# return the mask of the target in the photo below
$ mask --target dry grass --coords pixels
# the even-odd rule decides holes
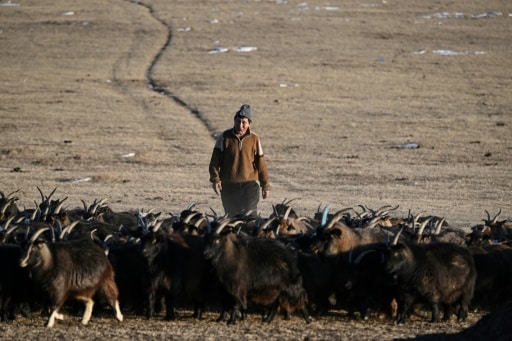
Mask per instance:
[[[70,208],[107,196],[114,211],[141,208],[177,213],[194,201],[207,212],[211,208],[221,213],[220,199],[214,195],[208,183],[207,167],[214,141],[212,136],[231,125],[234,112],[244,101],[251,104],[255,112],[254,130],[261,136],[273,183],[272,198],[260,204],[263,216],[271,213],[271,205],[288,198],[300,198],[293,203],[300,214],[311,216],[319,205],[333,204],[333,210],[362,204],[375,208],[385,205],[400,205],[397,215],[422,211],[441,216],[454,225],[468,227],[481,222],[487,209],[492,213],[502,209],[502,219],[511,218],[512,171],[512,123],[510,92],[512,85],[511,2],[502,0],[459,2],[389,0],[369,2],[281,1],[132,1],[20,0],[17,6],[0,6],[0,135],[0,189],[6,194],[19,189],[20,207],[32,207],[39,196],[37,185],[47,194],[57,187],[55,197],[67,197]],[[148,88],[147,73],[166,92],[156,92]],[[471,16],[490,11],[502,12],[498,17],[475,19]],[[396,146],[409,142],[419,143],[420,149],[401,149]],[[254,52],[236,52],[236,48],[246,46],[258,47]],[[215,54],[207,52],[216,47],[230,48],[228,52]],[[451,56],[439,54],[439,49],[463,53]],[[437,18],[446,11],[452,18]],[[463,19],[453,17],[463,12]]]

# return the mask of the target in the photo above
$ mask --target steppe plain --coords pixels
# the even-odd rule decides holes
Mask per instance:
[[[395,215],[423,212],[444,217],[450,224],[468,229],[502,209],[500,219],[512,219],[512,164],[512,3],[506,0],[454,1],[361,0],[336,1],[142,0],[52,0],[0,0],[0,190],[6,194],[17,191],[19,207],[31,208],[39,198],[38,186],[46,195],[56,188],[54,198],[65,198],[69,209],[107,197],[110,208],[117,211],[147,209],[175,215],[193,202],[202,210],[222,213],[221,203],[209,186],[207,169],[216,134],[231,126],[234,113],[243,102],[251,104],[254,114],[253,130],[261,137],[271,176],[272,197],[260,203],[260,214],[270,216],[272,205],[291,198],[297,212],[308,217],[329,203],[333,210],[361,205],[374,209],[386,205],[399,206]],[[186,310],[178,322],[150,321],[129,314],[121,325],[109,316],[96,316],[87,327],[79,325],[79,317],[70,316],[51,330],[45,330],[43,317],[22,318],[0,325],[1,338],[58,339],[232,339],[386,340],[436,332],[456,332],[474,323],[482,315],[473,313],[466,323],[449,322],[434,325],[421,320],[400,327],[387,320],[351,321],[338,311],[306,325],[299,317],[263,326],[256,315],[231,328],[214,322],[215,311],[199,322],[190,319]]]

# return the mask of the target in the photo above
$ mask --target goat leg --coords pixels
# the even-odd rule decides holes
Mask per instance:
[[[123,316],[120,309],[119,301],[117,299],[114,304],[114,309],[116,313],[116,319],[121,322],[123,321]]]
[[[50,316],[47,322],[46,327],[51,328],[53,327],[55,323],[55,319],[63,320],[63,315],[58,312],[59,308],[58,307],[54,309],[50,315]]]
[[[85,306],[85,310],[83,315],[82,322],[83,325],[87,325],[92,315],[93,305],[94,307],[94,302],[91,298],[85,297],[77,297],[77,299],[81,300],[84,302]]]

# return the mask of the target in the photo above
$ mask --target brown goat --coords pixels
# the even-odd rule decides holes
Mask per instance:
[[[114,279],[114,273],[111,265],[103,250],[90,240],[80,240],[69,242],[61,242],[51,243],[40,237],[49,228],[41,228],[34,234],[23,251],[20,261],[20,266],[29,269],[34,282],[42,288],[50,298],[52,312],[45,326],[53,327],[56,319],[63,319],[63,315],[59,311],[63,304],[70,298],[78,299],[84,302],[85,308],[82,320],[82,324],[86,325],[90,320],[94,303],[93,298],[96,293],[104,297],[114,310],[119,321],[124,319],[119,307],[118,296],[118,289]]]

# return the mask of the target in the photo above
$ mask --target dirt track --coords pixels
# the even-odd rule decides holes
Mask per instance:
[[[102,1],[12,1],[16,6],[0,1],[0,190],[7,194],[19,189],[20,207],[32,207],[39,196],[37,185],[47,194],[57,187],[55,197],[68,197],[69,208],[107,196],[113,210],[148,209],[176,214],[194,201],[204,209],[222,212],[220,201],[209,188],[207,169],[215,134],[231,125],[233,112],[244,102],[251,103],[255,112],[254,129],[262,139],[273,183],[272,198],[261,203],[261,213],[269,216],[272,204],[293,197],[298,213],[311,216],[320,205],[332,204],[333,210],[362,204],[374,209],[384,205],[399,205],[398,216],[421,211],[445,217],[452,224],[467,228],[481,222],[487,209],[492,215],[502,209],[501,219],[511,219],[512,165],[511,103],[512,73],[512,4],[508,0],[475,1],[463,4],[437,1],[348,1],[337,4],[320,1],[144,1],[139,3],[122,0]],[[317,330],[320,339],[334,337],[323,323]],[[400,148],[404,143],[417,143],[419,148]],[[289,338],[304,336],[305,329],[300,329]],[[208,53],[220,48],[229,49],[222,53]],[[421,334],[431,326],[421,325]]]

